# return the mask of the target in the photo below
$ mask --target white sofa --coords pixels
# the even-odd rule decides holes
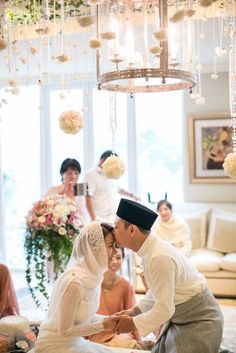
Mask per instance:
[[[208,286],[215,296],[224,297],[236,297],[236,204],[218,204],[196,203],[186,203],[178,205],[174,205],[174,210],[175,214],[185,219],[189,225],[191,232],[193,249],[190,254],[190,260],[206,278]],[[137,293],[144,293],[144,288],[140,278],[141,277],[134,274],[134,285]],[[134,266],[138,265],[140,261],[135,255],[133,258]]]
[[[176,213],[186,219],[191,231],[193,249],[190,254],[190,260],[206,278],[209,287],[215,296],[228,297],[236,297],[236,205],[224,204],[185,204],[174,209]]]

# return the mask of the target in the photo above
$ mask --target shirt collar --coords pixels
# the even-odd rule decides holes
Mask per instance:
[[[156,239],[155,235],[151,232],[147,237],[143,244],[141,246],[137,253],[138,255],[142,257],[146,254],[149,253],[151,248],[152,248],[152,244],[155,240]]]
[[[102,174],[103,172],[102,168],[101,168],[98,164],[95,168],[98,173]]]

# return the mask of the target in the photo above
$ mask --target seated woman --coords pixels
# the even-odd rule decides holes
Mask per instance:
[[[3,264],[0,264],[0,318],[10,315],[19,315],[19,307],[18,305],[15,291],[11,277],[10,271],[9,271],[8,267]]]
[[[166,200],[160,200],[157,204],[157,211],[160,217],[158,217],[153,227],[153,232],[154,232],[163,239],[168,241],[180,250],[184,255],[188,255],[192,247],[190,230],[185,220],[175,217],[172,212],[172,208],[173,208],[171,203],[165,199]]]
[[[86,340],[83,337],[102,331],[110,327],[112,319],[105,319],[100,315],[96,315],[99,305],[99,300],[100,290],[103,274],[108,270],[108,258],[112,256],[116,253],[112,231],[112,227],[106,224],[101,224],[96,221],[84,227],[75,240],[71,256],[67,268],[64,273],[60,275],[54,284],[50,300],[47,319],[40,325],[39,334],[35,346],[35,353],[106,353],[111,351],[103,345]]]
[[[84,217],[84,213],[85,201],[83,195],[82,197],[77,195],[76,195],[74,186],[78,183],[78,181],[81,171],[81,165],[76,159],[68,158],[62,162],[60,169],[60,174],[62,179],[62,183],[60,185],[52,187],[48,191],[44,196],[54,195],[58,194],[60,195],[64,195],[71,199],[75,201],[79,213],[82,219]]]
[[[117,312],[131,308],[135,303],[135,295],[133,287],[130,284],[125,278],[121,277],[118,273],[121,267],[124,256],[124,248],[118,248],[117,252],[114,256],[109,258],[108,271],[104,275],[102,284],[101,289],[100,301],[100,305],[99,309],[97,313],[105,315],[111,315]],[[108,332],[101,332],[88,337],[88,339],[94,342],[98,342],[110,346],[126,348],[137,348],[139,349],[144,347],[141,341],[140,335],[136,331],[131,334],[123,334],[117,335],[116,333]]]

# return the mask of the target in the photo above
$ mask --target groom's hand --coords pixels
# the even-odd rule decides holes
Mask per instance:
[[[134,324],[133,320],[130,316],[126,315],[122,315],[117,317],[118,321],[117,321],[113,332],[117,332],[117,334],[125,333],[130,332],[138,329],[136,327]]]
[[[118,318],[113,316],[109,317],[103,320],[103,326],[105,331],[111,331],[115,332],[116,330],[115,328],[117,324]]]

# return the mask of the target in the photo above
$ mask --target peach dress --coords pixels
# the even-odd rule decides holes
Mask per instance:
[[[98,314],[107,315],[111,315],[117,312],[124,310],[129,309],[134,306],[135,302],[135,296],[133,288],[127,280],[121,277],[112,289],[108,291],[108,290],[101,289],[100,302],[100,306],[97,312]],[[132,334],[123,334],[117,335],[116,333],[108,332],[100,332],[95,334],[88,337],[91,341],[99,343],[103,343],[109,346],[113,346],[125,348],[133,348],[137,347],[137,342],[134,338]]]

